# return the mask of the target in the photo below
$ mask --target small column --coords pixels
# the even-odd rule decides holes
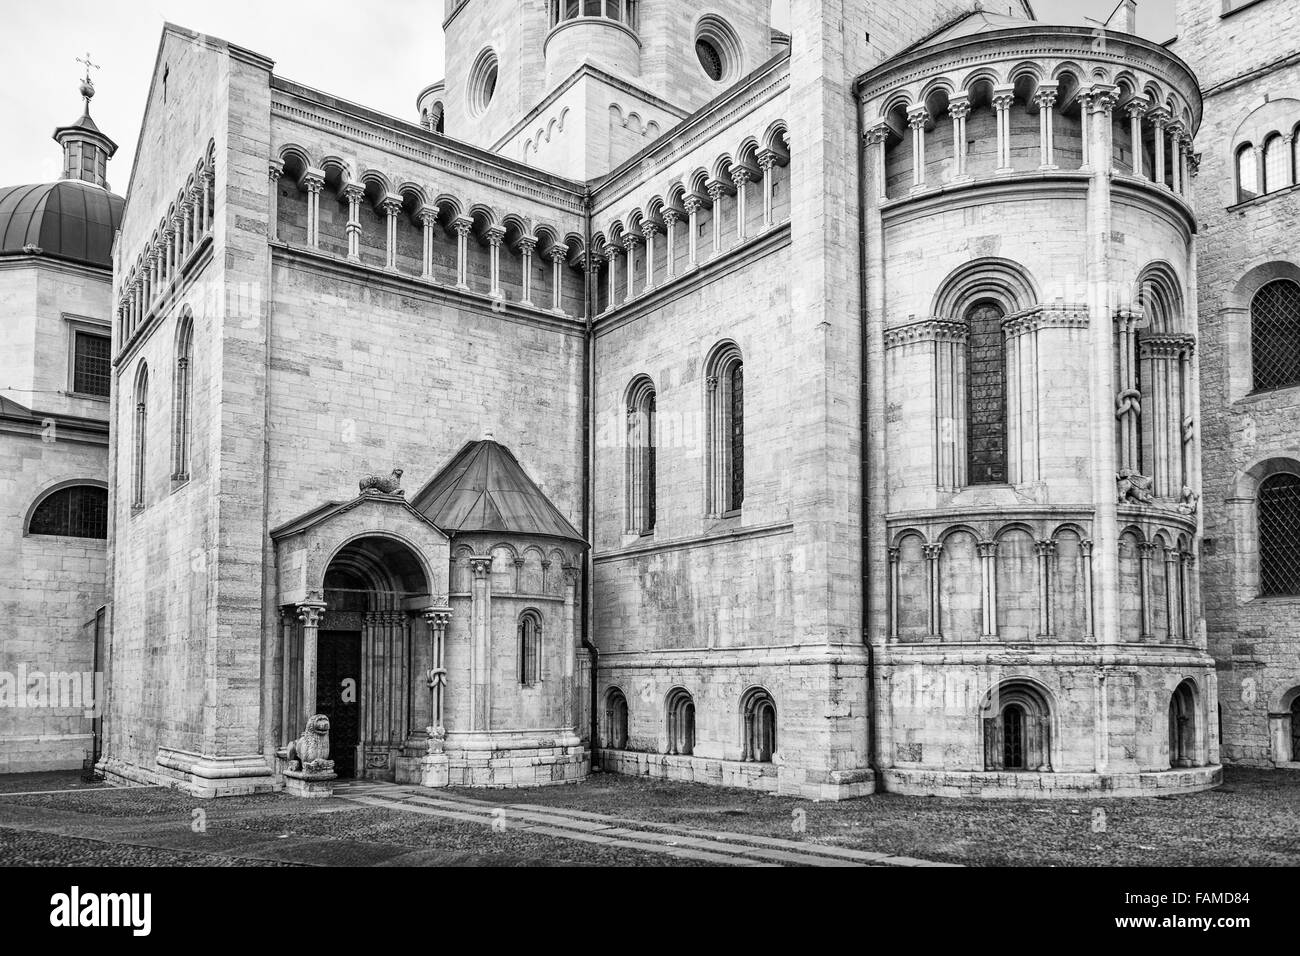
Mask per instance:
[[[347,240],[347,260],[354,262],[361,262],[359,247],[362,228],[360,221],[360,206],[364,197],[364,188],[356,184],[349,184],[343,187],[343,198],[348,202],[348,219],[345,231]]]
[[[445,654],[446,633],[451,617],[451,608],[443,606],[436,606],[424,609],[423,617],[429,629],[430,643],[429,668],[425,676],[426,684],[430,691],[430,705],[428,733],[431,740],[441,740],[445,735],[445,711],[447,683],[447,672]]]
[[[398,218],[403,208],[403,200],[399,197],[387,197],[381,204],[381,211],[386,215],[386,269],[390,271],[397,271],[397,252]]]
[[[997,638],[997,620],[996,563],[997,541],[984,541],[977,544],[981,570],[983,598],[982,603],[982,620],[983,624],[982,637]]]
[[[1058,92],[1055,84],[1042,84],[1035,96],[1035,101],[1039,108],[1040,132],[1040,169],[1048,170],[1057,169],[1054,159],[1054,108]]]
[[[645,279],[642,292],[649,293],[654,287],[654,264],[655,236],[659,229],[658,224],[651,222],[644,222],[641,226],[645,244]]]
[[[465,218],[459,218],[454,221],[453,226],[457,236],[457,277],[456,288],[463,290],[468,290],[467,274],[468,238],[472,230],[472,221]]]
[[[737,201],[737,214],[736,233],[738,242],[743,242],[747,238],[746,233],[747,204],[746,187],[751,177],[750,169],[736,165],[732,170],[731,176],[736,189]]]
[[[969,96],[965,92],[954,96],[950,99],[949,111],[952,127],[954,166],[953,182],[968,181],[971,177],[966,173],[967,155],[966,125],[970,110]]]
[[[303,638],[302,704],[302,726],[306,727],[311,718],[316,715],[317,697],[318,638],[320,620],[326,608],[326,603],[319,601],[308,601],[297,605],[298,618],[302,625]]]
[[[202,206],[203,194],[200,186],[191,187],[190,196],[190,220],[192,232],[190,241],[191,247],[197,247],[204,233],[202,222]]]
[[[900,567],[901,549],[897,547],[891,547],[887,550],[889,566],[888,619],[888,637],[890,641],[897,641],[899,637],[898,606],[898,601],[901,584],[901,572]]]
[[[1081,147],[1081,163],[1080,170],[1086,171],[1091,169],[1091,147],[1089,129],[1090,117],[1093,101],[1093,94],[1089,91],[1080,91],[1077,96],[1080,108]]]
[[[1051,562],[1056,550],[1056,543],[1051,540],[1039,540],[1035,544],[1037,559],[1039,603],[1038,626],[1038,637],[1047,638],[1051,633],[1051,582],[1050,578]]]
[[[472,588],[472,630],[470,708],[469,722],[471,731],[485,731],[489,729],[491,677],[490,664],[491,618],[490,608],[491,590],[490,580],[492,560],[490,556],[473,556],[469,560],[473,577]]]
[[[683,204],[688,216],[688,256],[689,268],[693,269],[698,267],[698,212],[702,205],[702,199],[696,195],[689,195],[684,198]]]
[[[563,641],[562,708],[572,730],[577,731],[579,723],[579,697],[576,684],[577,668],[577,629],[575,619],[577,615],[580,568],[566,565],[563,569],[564,583],[564,597],[563,626],[557,628],[559,639]],[[542,654],[540,659],[545,660],[546,655]]]
[[[268,166],[269,187],[268,206],[268,236],[273,241],[278,241],[279,237],[278,224],[278,182],[283,175],[284,167],[283,161],[271,160]],[[184,233],[187,245],[189,240],[189,225],[190,219],[188,206],[187,206],[185,218]]]
[[[888,189],[886,159],[886,146],[890,130],[886,124],[881,123],[864,132],[864,147],[868,152],[872,168],[872,177],[875,184],[878,204],[882,204],[888,200]]]
[[[1151,558],[1155,550],[1155,544],[1148,542],[1141,542],[1139,546],[1141,621],[1142,632],[1140,638],[1143,642],[1152,638],[1152,612],[1150,596],[1150,590]]]
[[[202,172],[203,204],[204,215],[203,222],[205,232],[210,232],[213,226],[214,194],[214,171],[210,167]]]
[[[724,184],[715,181],[708,184],[708,193],[712,206],[713,255],[717,256],[722,250],[722,212],[721,201],[724,191]]]
[[[174,278],[176,267],[176,232],[169,219],[164,230],[162,244],[162,256],[163,288],[166,289]]]
[[[607,297],[606,312],[612,311],[617,305],[617,275],[618,271],[617,264],[621,250],[618,245],[611,243],[605,247],[605,256],[609,264],[607,280]]]
[[[434,257],[435,226],[437,219],[437,210],[426,207],[421,209],[417,217],[422,227],[422,269],[421,278],[426,281],[432,282],[434,278],[433,267]]]
[[[912,131],[913,145],[913,184],[911,188],[912,193],[924,190],[926,186],[925,147],[925,128],[929,120],[929,113],[924,106],[913,109],[908,115],[908,122]]]
[[[1170,136],[1170,144],[1172,152],[1170,157],[1171,167],[1171,189],[1176,194],[1182,194],[1181,174],[1182,170],[1182,128],[1180,123],[1171,123],[1168,128]],[[1257,168],[1261,165],[1257,162]]]
[[[307,193],[307,243],[311,248],[319,249],[320,197],[325,183],[322,178],[313,174],[308,174],[302,178],[302,185]]]
[[[558,244],[553,244],[549,251],[553,267],[552,294],[552,311],[558,314],[563,314],[562,293],[563,266],[568,257],[568,247]]]
[[[1165,186],[1166,160],[1165,140],[1166,136],[1166,125],[1170,115],[1162,108],[1158,107],[1150,111],[1149,119],[1153,127],[1154,155],[1154,168],[1152,172],[1152,178],[1157,185]]]
[[[1134,176],[1140,178],[1144,177],[1142,154],[1142,117],[1148,108],[1149,104],[1146,100],[1135,98],[1128,103],[1126,107],[1130,120],[1130,131],[1132,147],[1132,171]]]
[[[1180,593],[1182,608],[1180,619],[1182,627],[1182,643],[1193,643],[1194,628],[1197,618],[1196,596],[1194,575],[1195,555],[1190,551],[1181,551],[1179,555],[1181,568],[1180,585]]]
[[[1011,151],[1010,110],[1014,102],[1014,91],[1007,89],[996,91],[991,101],[996,111],[997,127],[998,167],[995,173],[1002,174],[1008,174],[1014,171],[1011,159]]]
[[[183,223],[183,257],[187,259],[195,244],[193,233],[194,206],[192,200],[188,199],[184,202]],[[273,239],[278,239],[278,223],[273,218],[271,228]],[[273,196],[278,195],[278,186],[273,191]]]
[[[533,257],[537,244],[537,238],[529,236],[520,237],[519,246],[522,262],[521,287],[521,304],[528,306],[533,306],[531,295],[532,287],[531,272]]]
[[[1168,629],[1168,638],[1170,643],[1178,643],[1182,642],[1181,607],[1182,583],[1178,549],[1174,546],[1167,546],[1162,549],[1164,553],[1165,573],[1166,618]]]
[[[627,258],[625,303],[631,302],[635,296],[635,255],[634,250],[639,238],[634,235],[628,234],[623,237],[623,243]]]
[[[922,545],[923,555],[926,561],[928,593],[927,628],[929,635],[936,638],[942,637],[940,560],[943,548],[942,542]]]
[[[666,279],[670,280],[675,277],[675,228],[679,218],[679,213],[674,209],[664,209],[663,215],[666,249]]]
[[[1093,541],[1084,538],[1079,544],[1084,581],[1084,599],[1085,627],[1084,632],[1087,638],[1091,639],[1095,636],[1094,630],[1092,558],[1093,550]]]
[[[499,299],[505,297],[500,285],[500,255],[505,232],[498,227],[493,227],[486,232],[489,248],[489,260],[490,296]]]
[[[1190,196],[1191,189],[1190,178],[1190,159],[1193,142],[1190,134],[1185,130],[1181,132],[1178,154],[1179,166],[1180,194],[1186,198]],[[1257,164],[1257,168],[1263,176],[1265,167],[1262,154]],[[1261,183],[1261,196],[1263,187]]]
[[[757,158],[762,177],[763,225],[764,230],[771,228],[774,224],[774,185],[773,176],[777,161],[777,154],[770,150],[764,150],[759,153]]]

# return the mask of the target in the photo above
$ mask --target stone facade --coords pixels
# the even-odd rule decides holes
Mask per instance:
[[[1219,0],[1179,0],[1180,36],[1171,48],[1195,68],[1202,86],[1206,113],[1197,141],[1196,203],[1201,224],[1197,254],[1200,329],[1205,348],[1202,371],[1205,518],[1202,587],[1210,650],[1218,665],[1224,762],[1256,766],[1300,767],[1293,741],[1300,683],[1300,594],[1267,594],[1262,586],[1257,514],[1260,487],[1271,475],[1300,474],[1300,387],[1260,388],[1253,373],[1252,338],[1257,294],[1270,282],[1300,282],[1300,188],[1295,185],[1294,148],[1300,121],[1300,57],[1294,40],[1300,28],[1300,11],[1295,4],[1266,0],[1252,4]],[[1292,155],[1267,170],[1264,151],[1270,146]],[[1245,182],[1237,161],[1246,151]]]
[[[1218,782],[1217,687],[1200,604],[1200,372],[1191,142],[1202,118],[1194,73],[1166,49],[1124,33],[1032,24],[1027,3],[995,16],[954,0],[832,11],[816,0],[794,0],[788,45],[768,28],[766,4],[726,2],[702,12],[645,0],[604,4],[600,16],[569,16],[569,3],[448,0],[448,77],[421,93],[419,124],[386,117],[281,79],[261,55],[169,25],[159,52],[171,98],[148,103],[130,206],[118,246],[110,690],[104,768],[117,778],[171,782],[208,795],[284,785],[276,754],[319,708],[346,731],[343,771],[426,783],[513,786],[581,779],[591,760],[608,769],[838,800],[885,788],[946,795],[1031,796],[1192,791]],[[452,453],[488,429],[515,455],[538,505],[574,531],[525,531],[483,503],[470,526],[439,516],[431,501],[457,467]],[[317,696],[317,675],[337,672],[343,630],[360,636],[360,714]],[[352,498],[351,482],[397,468],[423,492]]]

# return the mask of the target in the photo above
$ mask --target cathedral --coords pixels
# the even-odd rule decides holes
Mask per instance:
[[[79,462],[88,487],[107,489],[100,604],[27,628],[2,660],[11,671],[56,639],[92,659],[104,678],[94,724],[0,709],[0,761],[32,735],[84,734],[110,780],[169,784],[206,797],[274,790],[315,797],[350,776],[440,786],[521,787],[575,782],[598,770],[836,800],[882,791],[960,797],[1156,796],[1216,787],[1225,762],[1300,770],[1300,16],[1295,0],[1178,0],[1179,35],[1162,45],[1136,35],[1134,0],[1121,0],[1105,24],[1049,25],[1026,0],[792,1],[787,31],[775,29],[766,0],[445,0],[446,76],[419,92],[410,118],[391,117],[282,77],[267,55],[174,25],[164,29],[123,210],[92,163],[113,239],[103,306],[61,321],[65,339],[88,321],[110,325],[107,463]],[[32,510],[75,484],[68,466],[4,485],[8,536],[31,548],[87,547],[32,525]],[[68,589],[24,563],[12,573],[33,621]],[[0,268],[67,268],[62,259],[6,240]],[[28,364],[76,368],[70,347],[31,335]],[[112,142],[83,124],[58,134],[111,157]],[[0,192],[0,231],[19,220]],[[0,302],[22,294],[0,271]]]

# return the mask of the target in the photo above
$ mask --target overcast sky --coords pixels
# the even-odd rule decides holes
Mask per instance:
[[[0,186],[53,180],[60,174],[61,155],[51,136],[55,127],[73,122],[81,114],[78,87],[82,66],[75,61],[88,53],[102,68],[92,73],[98,90],[92,110],[96,123],[121,146],[109,169],[110,186],[125,191],[141,113],[151,77],[163,22],[169,21],[231,41],[275,60],[277,74],[394,115],[414,119],[417,92],[443,75],[442,0],[320,0],[306,5],[250,0],[62,0],[5,2],[5,25],[0,34],[0,127],[7,131],[0,154]],[[1079,23],[1084,16],[1106,17],[1117,0],[1032,0],[1040,21]],[[1174,35],[1173,0],[1139,0],[1138,29],[1142,35],[1161,42]],[[787,14],[776,8],[777,26],[786,26]],[[988,0],[989,11],[1008,0]],[[775,8],[786,7],[789,0],[774,0]]]

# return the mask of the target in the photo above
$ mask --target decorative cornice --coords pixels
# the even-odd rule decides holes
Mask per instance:
[[[966,343],[969,331],[967,323],[935,317],[931,317],[884,330],[884,342],[886,349],[890,349],[925,342],[945,342]]]
[[[1007,317],[1001,324],[1008,338],[1049,328],[1079,329],[1088,327],[1090,320],[1090,314],[1086,305],[1068,305],[1064,303],[1058,303],[1051,306],[1035,306]]]

